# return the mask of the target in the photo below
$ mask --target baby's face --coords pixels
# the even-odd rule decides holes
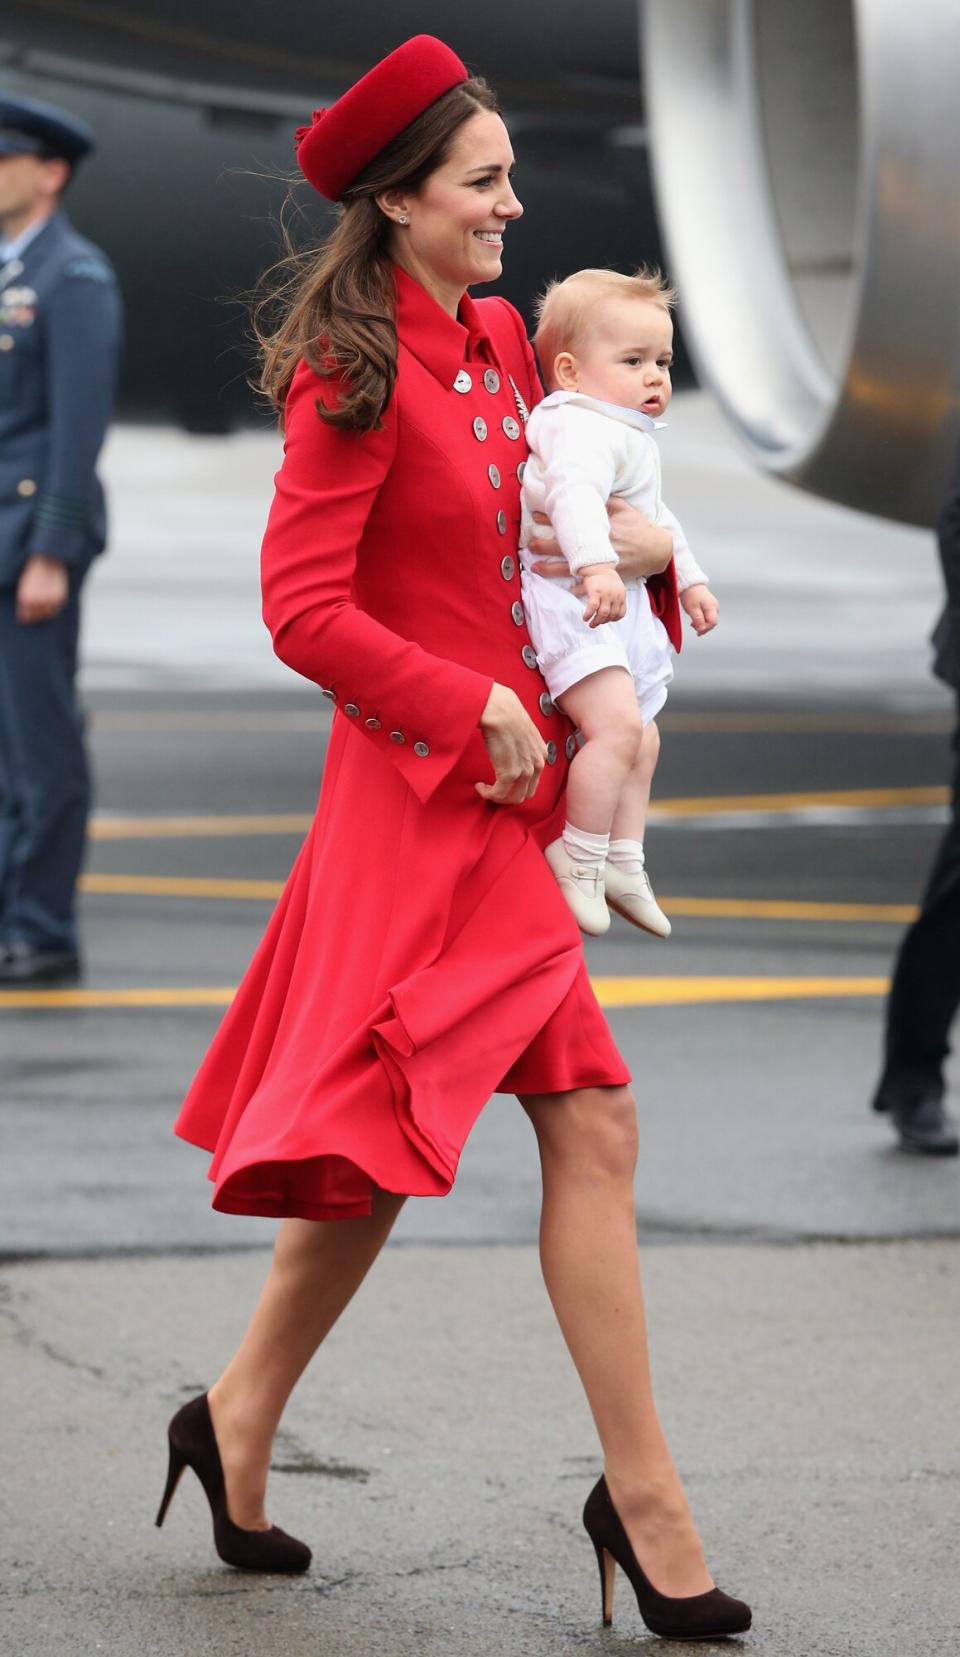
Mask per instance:
[[[665,411],[672,393],[670,370],[673,357],[673,328],[669,311],[652,301],[627,297],[606,297],[596,306],[587,335],[575,350],[557,359],[557,379],[559,389],[579,390],[592,397],[636,410],[655,418]]]

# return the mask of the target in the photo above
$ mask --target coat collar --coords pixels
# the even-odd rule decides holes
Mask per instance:
[[[399,267],[394,266],[397,288],[397,329],[400,340],[422,364],[448,390],[466,361],[477,360],[495,361],[495,354],[479,309],[467,292],[461,300],[457,319],[452,318],[424,288]]]

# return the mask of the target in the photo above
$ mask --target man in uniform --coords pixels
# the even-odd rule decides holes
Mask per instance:
[[[960,1004],[960,450],[953,481],[938,522],[938,544],[946,586],[946,606],[934,634],[934,672],[958,693],[958,716],[954,734],[953,792],[951,818],[931,871],[919,915],[905,935],[898,956],[887,1007],[885,1065],[874,1099],[875,1110],[889,1113],[902,1149],[926,1155],[957,1155],[960,1139],[944,1107],[944,1065],[949,1052],[949,1033]]]
[[[51,106],[23,98],[0,96],[0,986],[68,982],[78,975],[80,963],[74,908],[75,883],[83,856],[90,791],[81,715],[75,693],[81,586],[87,569],[105,544],[104,497],[94,469],[111,415],[121,331],[121,308],[115,276],[102,252],[75,232],[60,203],[74,168],[93,148],[93,135],[79,120]]]

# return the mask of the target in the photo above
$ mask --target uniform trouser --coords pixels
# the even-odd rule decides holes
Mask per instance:
[[[72,582],[68,605],[50,621],[27,625],[16,622],[14,589],[0,589],[0,940],[21,939],[40,949],[75,952],[77,945],[74,905],[76,881],[83,855],[90,794],[89,772],[83,737],[83,720],[75,692],[81,581]]]
[[[882,1085],[905,1096],[942,1087],[943,1064],[950,1051],[949,1031],[960,1004],[960,700],[958,696],[958,719],[953,738],[954,760],[952,815],[932,868],[919,915],[905,935],[897,959],[887,1009],[885,1070]]]

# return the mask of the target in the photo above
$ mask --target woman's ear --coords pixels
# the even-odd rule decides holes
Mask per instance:
[[[394,189],[390,189],[377,195],[375,199],[378,207],[394,224],[403,225],[409,223],[409,197],[405,191]]]
[[[573,390],[578,389],[579,372],[575,357],[569,352],[561,352],[555,359],[553,367],[553,379],[558,390]]]

